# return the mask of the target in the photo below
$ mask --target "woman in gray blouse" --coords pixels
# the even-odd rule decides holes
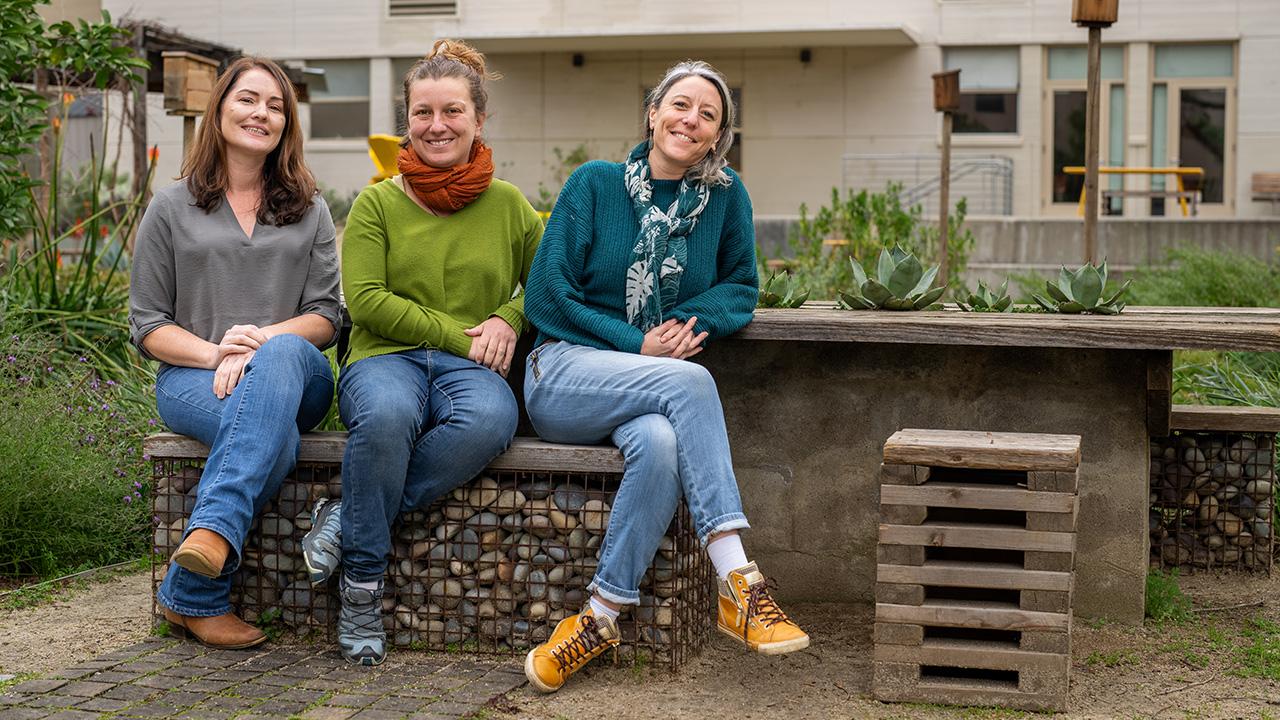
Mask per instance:
[[[231,576],[240,563],[240,551],[254,517],[295,465],[301,434],[321,421],[332,402],[333,380],[328,360],[319,351],[334,341],[339,321],[335,226],[303,160],[296,97],[286,74],[272,61],[248,57],[235,60],[217,81],[203,122],[182,166],[182,180],[157,192],[140,224],[132,266],[129,320],[133,342],[145,357],[160,361],[156,384],[158,412],[172,431],[196,438],[212,447],[197,489],[196,503],[157,597],[172,628],[208,645],[227,648],[251,647],[266,640],[262,632],[238,618],[230,606]]]

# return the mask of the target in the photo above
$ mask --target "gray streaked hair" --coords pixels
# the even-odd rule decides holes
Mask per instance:
[[[697,60],[685,60],[669,68],[660,83],[649,92],[642,113],[646,130],[646,139],[652,141],[653,131],[648,122],[648,114],[651,108],[659,107],[662,101],[675,83],[692,76],[703,78],[715,87],[721,99],[723,108],[718,138],[705,157],[686,172],[685,177],[692,180],[697,180],[712,186],[731,184],[731,179],[724,169],[727,165],[726,156],[733,143],[734,135],[733,131],[735,115],[735,109],[727,82],[723,75],[708,63]]]

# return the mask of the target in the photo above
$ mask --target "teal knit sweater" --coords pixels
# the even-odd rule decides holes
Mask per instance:
[[[526,286],[525,314],[539,331],[538,341],[561,340],[597,348],[639,353],[644,334],[625,320],[625,278],[640,227],[624,184],[624,165],[594,160],[576,170],[562,189],[535,257]],[[732,185],[712,187],[711,197],[688,240],[688,257],[675,308],[663,315],[685,321],[696,315],[696,332],[708,331],[708,341],[732,334],[749,323],[759,294],[751,202],[739,176],[727,169]],[[665,208],[674,200],[680,181],[654,180],[654,204]]]

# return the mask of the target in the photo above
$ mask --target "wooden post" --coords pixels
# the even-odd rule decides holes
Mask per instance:
[[[132,124],[130,128],[133,172],[132,184],[134,197],[142,191],[148,170],[147,116],[148,72],[144,73],[142,82],[134,85],[132,101]],[[136,57],[147,58],[145,39],[146,30],[142,22],[132,25],[134,53]],[[144,203],[150,198],[143,198]]]
[[[933,74],[935,110],[943,113],[942,124],[939,196],[940,207],[938,259],[939,263],[938,283],[946,285],[949,275],[949,198],[951,137],[953,125],[953,112],[959,108],[960,93],[959,84],[960,69]]]
[[[217,78],[218,62],[210,58],[183,51],[164,51],[162,55],[164,62],[164,103],[168,116],[183,116],[183,162],[194,140],[196,117],[205,113]]]
[[[1097,221],[1099,209],[1098,176],[1100,137],[1100,86],[1101,30],[1117,21],[1119,0],[1073,0],[1072,11],[1072,21],[1078,25],[1088,28],[1088,50],[1086,128],[1086,168],[1084,194],[1085,203],[1083,260],[1087,263],[1097,263]]]
[[[949,195],[951,139],[953,123],[953,114],[948,111],[943,113],[942,135],[940,169],[940,187],[939,196],[940,208],[939,231],[939,257],[940,267],[938,276],[942,284],[947,283],[949,276]]]
[[[1098,177],[1099,157],[1100,107],[1100,44],[1101,28],[1091,26],[1088,31],[1087,109],[1086,148],[1084,252],[1083,262],[1088,263],[1097,263],[1097,226],[1099,210]]]

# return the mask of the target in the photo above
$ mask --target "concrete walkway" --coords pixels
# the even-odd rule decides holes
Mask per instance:
[[[235,718],[239,720],[295,717],[310,720],[438,720],[469,717],[482,711],[488,703],[525,683],[522,667],[513,657],[491,660],[445,654],[396,651],[377,669],[346,666],[331,645],[306,646],[270,644],[247,651],[212,650],[197,644],[164,638],[144,641],[39,679],[19,683],[0,694],[0,718],[7,720],[75,720],[95,718]]]

